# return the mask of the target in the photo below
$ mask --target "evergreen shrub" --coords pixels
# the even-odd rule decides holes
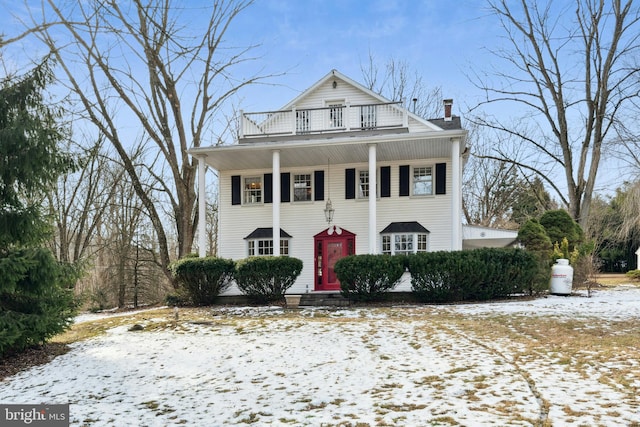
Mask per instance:
[[[405,271],[405,256],[377,255],[351,255],[343,258],[337,261],[334,267],[334,270],[341,284],[341,294],[346,297],[352,300],[369,301],[380,299],[384,294],[395,287]]]
[[[258,302],[268,302],[282,300],[286,292],[293,284],[302,271],[303,263],[300,259],[286,256],[280,256],[278,257],[250,257],[237,262],[234,276],[238,287],[245,295]]]
[[[24,249],[9,249],[0,258],[0,276],[2,280],[0,288],[0,357],[10,352],[18,352],[35,345],[41,344],[53,336],[66,330],[71,324],[77,309],[77,301],[74,297],[73,285],[81,273],[72,266],[57,262],[51,252],[45,248],[26,248]]]
[[[235,266],[235,262],[232,260],[213,257],[196,258],[194,257],[187,257],[174,262],[170,267],[174,277],[178,284],[177,301],[184,301],[184,295],[195,305],[210,305],[214,302],[218,295],[229,287],[233,278]]]
[[[447,302],[477,300],[485,300],[508,296],[516,293],[533,292],[533,285],[538,269],[538,264],[534,255],[521,249],[499,249],[488,248],[465,251],[447,252],[430,252],[414,254],[407,257],[407,265],[411,275],[412,290],[418,299],[425,302]]]

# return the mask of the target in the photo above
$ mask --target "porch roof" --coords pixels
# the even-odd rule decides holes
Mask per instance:
[[[320,139],[314,138],[285,139],[228,145],[193,148],[188,153],[196,157],[204,157],[207,165],[219,171],[251,169],[267,169],[272,167],[272,152],[279,149],[281,167],[312,166],[329,162],[333,164],[368,162],[368,144],[377,144],[377,162],[435,158],[451,158],[451,140],[459,137],[461,141],[460,148],[464,151],[467,130],[458,129],[451,130],[416,133],[378,133],[364,136],[361,132],[346,133]]]

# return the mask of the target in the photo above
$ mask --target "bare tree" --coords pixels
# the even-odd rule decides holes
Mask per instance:
[[[99,140],[87,149],[81,146],[74,150],[69,149],[69,152],[75,151],[80,159],[80,170],[67,174],[61,177],[55,190],[47,196],[50,212],[56,226],[53,242],[53,252],[60,261],[74,263],[92,258],[101,248],[96,243],[96,236],[103,219],[103,215],[116,191],[116,183],[122,179],[125,170],[120,169],[119,176],[113,177],[107,177],[110,158],[103,148],[104,140]]]
[[[384,70],[380,72],[375,56],[370,52],[366,63],[360,65],[365,87],[393,101],[401,101],[408,110],[424,118],[439,118],[442,114],[442,95],[440,86],[429,89],[419,73],[411,68],[407,62],[392,58],[388,59],[384,65]]]
[[[267,78],[256,74],[243,78],[233,74],[240,64],[255,59],[248,54],[257,46],[237,48],[224,42],[227,32],[235,17],[251,4],[252,0],[224,0],[213,2],[208,10],[198,9],[198,19],[194,21],[181,20],[186,8],[173,7],[169,0],[134,1],[125,3],[114,0],[93,0],[73,4],[64,10],[56,0],[45,0],[42,16],[32,16],[35,33],[51,49],[64,73],[67,86],[76,96],[79,110],[113,146],[154,228],[159,244],[159,263],[170,278],[168,267],[171,260],[169,234],[177,235],[178,257],[191,252],[198,220],[195,188],[197,161],[188,157],[187,150],[212,140],[216,144],[214,119],[225,103],[242,88]],[[159,153],[158,169],[151,171],[158,180],[152,189],[146,187],[127,149],[132,138],[154,143]],[[170,218],[174,219],[173,229],[168,224],[157,201],[171,205]],[[204,27],[194,28],[196,21],[200,22],[206,11],[210,13]],[[61,23],[53,27],[52,22]]]
[[[521,144],[529,148],[522,158],[509,158],[499,145],[491,157],[535,172],[555,191],[570,213],[584,228],[587,224],[591,202],[603,148],[609,137],[617,116],[627,103],[638,96],[636,77],[640,72],[639,67],[629,67],[640,46],[640,13],[632,1],[575,0],[558,9],[557,2],[489,0],[489,8],[499,19],[511,49],[491,51],[494,55],[503,61],[493,74],[502,84],[489,83],[487,77],[475,76],[476,84],[486,92],[486,100],[475,108],[498,102],[506,102],[525,110],[519,125],[479,116],[474,119],[478,123],[511,135]],[[558,181],[557,171],[564,175],[564,181]],[[567,16],[573,16],[573,22],[567,23]]]

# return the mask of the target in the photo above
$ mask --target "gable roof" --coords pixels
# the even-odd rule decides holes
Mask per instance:
[[[331,79],[339,79],[363,92],[379,101],[381,103],[389,103],[402,100],[390,100],[383,96],[371,90],[363,85],[334,69],[331,70],[331,71],[280,109],[285,110],[293,108],[304,98]],[[405,107],[402,105],[396,108],[406,111],[409,117],[435,130],[461,129],[461,127],[445,129],[429,120],[427,120],[411,112]]]

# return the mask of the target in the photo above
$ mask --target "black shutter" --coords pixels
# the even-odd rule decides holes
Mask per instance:
[[[355,169],[351,168],[345,170],[345,199],[355,199]]]
[[[268,174],[264,174],[264,179],[263,177],[264,185],[264,190],[263,188],[264,193],[263,198],[264,196],[264,203],[272,203],[273,197],[273,177],[272,173],[266,173]]]
[[[281,173],[281,202],[290,202],[290,173]]]
[[[318,171],[314,171],[314,200],[319,201],[324,200],[324,173],[323,169]]]
[[[232,205],[240,205],[241,203],[241,176],[237,175],[233,176],[231,176],[232,192],[231,196],[232,200]]]
[[[391,167],[389,166],[385,166],[380,168],[380,179],[381,183],[380,194],[381,197],[391,197],[391,185],[390,181]]]
[[[446,163],[436,163],[435,184],[435,194],[440,195],[446,194]]]
[[[410,186],[409,181],[410,175],[410,165],[403,165],[399,167],[399,196],[410,196],[410,190],[409,192]]]

